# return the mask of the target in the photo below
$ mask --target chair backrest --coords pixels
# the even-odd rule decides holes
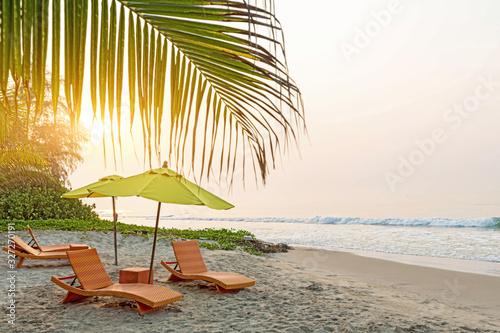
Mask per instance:
[[[41,249],[41,247],[39,243],[38,243],[34,234],[32,230],[29,226],[28,224],[27,227],[27,228],[33,240],[38,248]]]
[[[113,283],[103,266],[96,249],[92,249],[73,251],[68,251],[67,254],[69,261],[81,285],[84,290],[94,290],[106,287],[113,284]]]
[[[16,245],[24,251],[35,256],[40,254],[40,251],[37,250],[33,248],[20,239],[18,236],[14,236],[12,239],[16,244]]]
[[[182,273],[187,274],[192,274],[199,273],[208,271],[202,258],[198,242],[197,240],[191,240],[189,241],[176,241],[172,242],[172,246],[179,266]]]

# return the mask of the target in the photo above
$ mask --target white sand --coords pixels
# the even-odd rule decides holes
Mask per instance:
[[[157,246],[154,280],[155,285],[165,286],[183,294],[182,300],[141,317],[130,300],[111,297],[90,298],[75,303],[61,304],[65,291],[50,282],[51,275],[60,277],[74,274],[67,261],[26,260],[24,265],[16,272],[16,323],[14,327],[7,324],[8,283],[2,283],[1,305],[4,313],[0,326],[0,332],[248,332],[500,332],[498,305],[500,300],[490,299],[487,293],[452,298],[453,293],[446,293],[446,286],[441,286],[448,297],[442,298],[442,291],[432,289],[430,284],[433,276],[443,282],[440,270],[396,263],[384,263],[383,269],[379,260],[334,252],[309,251],[305,249],[292,250],[287,254],[254,256],[238,251],[212,251],[201,249],[207,265],[210,270],[236,272],[255,279],[257,284],[236,294],[219,294],[204,281],[168,282],[169,273],[160,265],[160,260],[175,260],[171,247],[162,241]],[[135,236],[124,238],[119,235],[119,266],[115,266],[112,234],[92,232],[86,233],[35,230],[41,246],[59,243],[86,243],[97,249],[112,280],[118,282],[119,269],[137,266],[148,267],[152,248],[151,241]],[[484,280],[485,276],[469,274],[467,285],[490,283],[484,288],[500,289],[500,277]],[[8,269],[3,265],[1,277],[4,282]],[[27,232],[19,232],[18,236],[29,241]],[[428,277],[421,284],[417,274]],[[349,271],[349,266],[359,267]],[[320,264],[310,265],[315,260]],[[370,266],[375,273],[370,274]],[[445,277],[452,279],[454,275]]]

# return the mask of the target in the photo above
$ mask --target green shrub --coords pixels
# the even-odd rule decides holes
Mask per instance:
[[[199,246],[202,247],[204,247],[211,250],[215,250],[219,249],[219,247],[217,243],[211,243],[203,242],[199,242]]]
[[[2,188],[0,191],[0,219],[38,220],[55,219],[66,219],[70,218],[81,219],[87,219],[98,218],[98,214],[93,211],[96,205],[90,205],[84,204],[79,200],[62,198],[61,195],[67,190],[62,186],[49,186],[45,187],[37,186],[30,186],[29,184],[13,188]]]
[[[190,229],[162,228],[158,228],[158,241],[169,244],[172,240],[181,239],[199,239],[199,246],[212,250],[232,250],[239,249],[255,255],[261,255],[260,251],[254,248],[254,244],[243,240],[243,236],[251,236],[256,239],[255,235],[246,230],[224,229],[214,229],[208,228],[197,230]],[[113,230],[113,222],[108,220],[101,220],[97,218],[84,219],[74,218],[69,219],[42,219],[29,221],[29,226],[35,229],[52,230],[66,230],[86,232],[87,231],[98,231],[106,233]],[[146,240],[154,235],[154,227],[142,226],[117,222],[117,230],[124,237],[131,235],[138,235]],[[7,232],[9,223],[15,223],[15,230],[26,230],[26,226],[27,222],[23,219],[0,219],[0,232]]]

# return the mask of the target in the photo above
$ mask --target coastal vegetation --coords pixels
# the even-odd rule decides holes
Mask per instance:
[[[213,250],[219,249],[224,250],[232,250],[239,249],[252,254],[261,255],[258,243],[245,241],[243,236],[250,236],[256,240],[256,236],[246,230],[225,229],[216,229],[208,228],[196,230],[190,229],[162,228],[158,228],[158,241],[169,243],[174,240],[187,239],[198,239],[200,246]],[[113,222],[97,218],[85,219],[71,218],[73,219],[54,219],[26,221],[22,219],[16,220],[10,220],[0,219],[0,232],[7,232],[9,224],[15,224],[15,231],[27,230],[26,224],[29,224],[31,228],[45,230],[55,230],[78,231],[82,232],[95,231],[107,233],[113,233]],[[141,226],[132,224],[128,224],[117,222],[117,231],[126,237],[133,235],[142,237],[148,240],[154,233],[154,227]]]
[[[73,133],[70,123],[67,105],[65,100],[61,98],[58,104],[59,112],[58,117],[54,115],[51,102],[48,93],[37,115],[35,104],[35,97],[31,90],[16,91],[16,87],[13,83],[6,94],[14,98],[0,98],[0,219],[23,219],[27,220],[40,219],[80,218],[84,219],[98,217],[93,210],[94,206],[85,205],[79,200],[63,199],[60,194],[68,191],[69,175],[83,159],[81,155],[81,144],[87,141],[86,131],[82,127],[77,134]],[[6,110],[10,108],[15,111],[16,116],[12,117]],[[46,83],[45,87],[47,91],[51,91],[51,85]]]
[[[96,218],[99,216],[94,211],[95,205],[91,205],[83,204],[80,200],[68,199],[63,198],[60,196],[68,190],[59,183],[55,182],[48,184],[37,184],[35,180],[27,184],[9,188],[0,188],[0,219],[19,220],[30,220],[61,219],[74,218],[79,219]]]

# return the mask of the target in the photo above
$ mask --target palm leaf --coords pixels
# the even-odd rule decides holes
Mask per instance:
[[[113,121],[115,113],[120,127],[122,115],[123,76],[128,75],[128,89],[132,127],[137,113],[141,122],[143,134],[144,158],[152,167],[152,158],[161,161],[161,145],[168,147],[168,158],[176,163],[179,168],[188,167],[198,179],[208,178],[213,173],[225,174],[230,184],[239,165],[244,176],[245,163],[250,162],[255,172],[264,180],[280,154],[287,151],[288,144],[297,140],[299,130],[305,129],[302,103],[299,88],[289,76],[283,44],[283,31],[272,10],[274,1],[260,0],[251,4],[245,1],[163,0],[91,0],[90,78],[91,98],[95,117],[98,113],[103,123],[108,118]],[[52,0],[54,14],[49,19],[48,0],[37,1],[31,10],[30,0],[0,0],[0,54],[8,61],[0,66],[0,90],[5,91],[10,79],[22,74],[23,80],[32,81],[37,101],[43,100],[43,87],[46,54],[48,22],[52,20],[52,30],[57,30],[60,25],[58,21],[64,19],[65,94],[74,118],[79,118],[83,85],[88,0],[65,1],[64,18],[57,15],[60,0]],[[53,45],[58,45],[61,37],[57,31],[52,31]],[[58,76],[59,58],[53,57],[52,67]],[[12,32],[19,31],[19,26],[34,27],[25,30],[13,39]],[[161,134],[163,122],[168,122],[169,135]],[[170,105],[170,117],[164,117],[164,104]],[[170,87],[166,88],[166,75],[170,75]],[[127,61],[128,72],[123,72],[123,61]],[[52,98],[57,98],[57,89]],[[119,11],[116,2],[121,4]]]

